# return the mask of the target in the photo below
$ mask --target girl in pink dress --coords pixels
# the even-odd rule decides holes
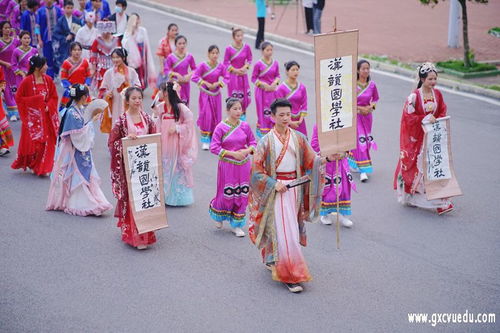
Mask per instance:
[[[188,106],[190,101],[190,81],[196,67],[194,57],[186,50],[187,38],[181,35],[175,38],[175,51],[169,54],[166,59],[164,65],[164,73],[168,80],[177,82],[181,85],[180,96],[181,100]]]
[[[300,72],[300,65],[295,61],[290,61],[285,64],[287,79],[280,84],[276,91],[276,98],[285,98],[289,100],[292,105],[291,116],[291,120],[289,127],[303,133],[307,138],[307,132],[305,118],[307,115],[307,91],[305,85],[297,80]]]
[[[221,78],[224,78],[226,74],[225,68],[223,64],[218,63],[219,49],[216,45],[211,45],[208,50],[208,61],[199,64],[193,76],[192,81],[196,83],[200,89],[199,100],[199,115],[197,124],[201,132],[202,149],[208,151],[214,129],[221,120],[221,89],[223,85]]]
[[[360,181],[365,182],[369,179],[367,174],[373,172],[372,163],[370,155],[370,149],[376,150],[377,146],[371,133],[373,120],[372,112],[374,111],[379,98],[378,90],[374,82],[370,78],[370,65],[368,61],[362,59],[357,62],[357,139],[358,137],[356,149],[352,150],[350,155],[349,162],[352,169],[356,172],[360,172]]]
[[[6,87],[4,91],[5,103],[7,107],[8,118],[12,121],[15,121],[19,119],[19,115],[15,99],[15,94],[17,90],[16,85],[16,77],[12,67],[13,67],[12,58],[13,51],[19,46],[20,42],[12,33],[12,27],[9,21],[4,21],[0,23],[0,64],[2,67],[4,72],[6,83]]]
[[[258,138],[260,138],[269,132],[274,125],[271,118],[270,105],[276,98],[276,90],[279,84],[280,79],[279,66],[278,62],[272,58],[273,52],[273,45],[268,42],[263,42],[261,46],[263,57],[254,66],[252,74],[252,81],[255,85],[255,99],[258,119],[256,133]]]
[[[227,119],[219,123],[215,129],[210,147],[210,151],[219,157],[218,171],[217,176],[217,192],[215,197],[211,202],[209,208],[209,212],[211,216],[216,222],[216,228],[222,228],[223,221],[229,222],[234,234],[238,237],[243,237],[245,234],[241,228],[245,225],[246,219],[246,210],[248,202],[249,186],[251,166],[250,154],[254,151],[256,144],[255,138],[249,125],[244,121],[239,120],[242,113],[241,102],[237,99],[232,97],[227,100],[226,105],[228,115]]]
[[[224,58],[224,65],[228,72],[228,77],[227,81],[228,85],[228,96],[240,99],[243,109],[242,120],[246,120],[246,112],[251,101],[251,92],[247,73],[252,61],[252,55],[251,48],[248,44],[243,42],[244,33],[242,29],[232,29],[233,43],[226,48]]]
[[[163,164],[165,200],[166,205],[175,206],[185,206],[194,203],[193,189],[193,178],[192,167],[196,160],[198,148],[196,138],[193,113],[189,109],[180,99],[178,93],[180,87],[178,83],[174,82],[164,82],[160,84],[160,93],[164,102],[157,104],[153,104],[154,119],[162,139],[162,158]]]
[[[38,50],[31,46],[31,39],[29,31],[21,31],[19,38],[22,44],[14,50],[12,54],[12,58],[11,63],[13,64],[12,69],[15,75],[15,86],[18,87],[24,78],[27,74],[29,70],[30,64],[30,58],[38,54]]]

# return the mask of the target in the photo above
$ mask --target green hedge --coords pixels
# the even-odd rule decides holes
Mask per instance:
[[[454,70],[465,73],[476,72],[480,72],[494,70],[496,69],[496,66],[490,64],[480,63],[474,63],[468,68],[464,67],[464,62],[461,60],[448,60],[450,61],[441,62],[437,62],[437,66],[439,67],[446,68]]]

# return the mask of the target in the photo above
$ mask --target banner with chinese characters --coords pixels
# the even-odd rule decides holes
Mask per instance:
[[[161,156],[161,133],[141,136],[134,140],[126,138],[122,138],[123,148],[123,154],[126,176],[128,184],[129,202],[139,234],[164,228],[168,226],[165,208],[163,185],[163,176]]]
[[[438,118],[435,123],[425,123],[422,125],[424,130],[424,149],[423,153],[424,159],[424,175],[426,194],[427,199],[431,200],[434,199],[445,198],[462,195],[462,192],[456,179],[453,167],[451,149],[450,124],[449,117]]]
[[[318,35],[314,36],[315,59],[316,95],[316,114],[320,147],[323,155],[348,151],[356,147],[357,136],[356,132],[357,108],[356,82],[358,47],[358,30],[352,30]]]

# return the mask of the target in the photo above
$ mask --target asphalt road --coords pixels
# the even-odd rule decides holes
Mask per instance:
[[[412,87],[410,82],[374,73],[381,97],[375,116],[374,135],[380,149],[373,154],[375,172],[368,183],[357,183],[358,193],[353,194],[353,229],[341,231],[341,250],[335,248],[335,227],[316,224],[308,225],[309,245],[303,250],[313,278],[302,294],[291,294],[279,283],[272,281],[269,273],[260,262],[260,254],[247,238],[237,239],[228,228],[216,230],[208,214],[208,203],[215,193],[217,158],[208,152],[200,152],[195,168],[195,204],[189,207],[167,209],[170,228],[157,232],[157,243],[145,251],[138,251],[122,243],[112,211],[101,217],[78,217],[44,210],[50,180],[10,169],[17,150],[0,159],[0,220],[0,332],[410,332],[438,331],[461,332],[500,332],[500,202],[498,198],[500,186],[498,143],[500,138],[500,106],[460,95],[443,92],[452,120],[453,151],[458,179],[465,195],[455,199],[456,210],[449,215],[438,217],[435,213],[399,206],[392,188],[392,178],[398,155],[399,125],[402,104]],[[169,23],[176,22],[188,39],[188,46],[197,61],[204,60],[208,46],[215,42],[222,50],[230,41],[230,31],[221,31],[130,4],[129,10],[139,12],[155,47]],[[462,313],[471,313],[496,313],[496,324],[409,324],[409,313]],[[308,54],[276,45],[275,56],[282,63],[293,58],[301,64],[301,79],[309,90],[310,114],[307,119],[309,130],[314,122],[313,58]],[[109,180],[109,156],[104,135],[98,134],[93,156],[103,181],[102,187],[107,197],[114,203]],[[197,114],[197,89],[192,85],[192,110]],[[255,127],[254,101],[249,114],[249,123]],[[11,123],[18,143],[20,123]]]

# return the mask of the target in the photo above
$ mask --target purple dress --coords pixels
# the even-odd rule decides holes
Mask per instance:
[[[262,88],[259,87],[259,83],[262,82],[271,85],[275,80],[280,78],[278,61],[274,60],[270,64],[266,64],[262,58],[254,66],[252,74],[252,82],[256,85],[255,90],[255,97],[258,121],[257,125],[256,134],[260,138],[269,132],[274,125],[274,124],[271,118],[271,112],[269,107],[276,97],[276,91],[266,91]]]
[[[326,180],[325,186],[323,192],[320,213],[321,216],[325,216],[337,211],[337,185],[339,181],[337,178],[336,163],[337,162],[333,161],[326,164],[326,170],[325,174]],[[346,157],[338,161],[339,165],[340,181],[339,198],[339,210],[342,215],[351,215],[351,188],[355,189],[355,185],[353,182],[353,178],[349,170],[348,158]],[[318,153],[320,152],[317,125],[314,125],[313,130],[313,134],[311,140],[311,147]]]
[[[8,68],[2,65],[3,70],[5,75],[6,84],[6,88],[4,92],[5,99],[5,103],[7,107],[8,117],[17,116],[19,119],[15,98],[15,94],[17,90],[16,85],[16,80],[14,72],[12,68]],[[13,66],[12,60],[12,56],[13,52],[21,42],[17,39],[12,39],[8,44],[0,38],[0,60],[9,63]]]
[[[237,98],[241,100],[243,112],[245,113],[251,101],[251,94],[249,82],[247,74],[243,75],[232,73],[233,68],[239,69],[246,65],[250,66],[252,59],[252,55],[251,48],[248,44],[244,44],[240,49],[238,49],[231,45],[226,48],[224,58],[224,64],[228,71],[228,76],[227,80],[228,86],[228,96]]]
[[[164,73],[168,78],[170,80],[176,80],[173,76],[173,72],[178,73],[184,76],[189,73],[189,69],[194,70],[196,69],[196,65],[193,56],[188,52],[183,58],[179,58],[175,53],[171,53],[166,59],[164,63]],[[189,107],[190,95],[190,82],[181,84],[180,99]]]
[[[17,4],[14,0],[0,0],[0,22],[3,21],[9,21],[11,17],[7,14],[12,12]]]
[[[210,90],[206,87],[205,81],[212,84],[219,81],[219,79],[225,77],[226,73],[224,65],[218,63],[216,66],[212,67],[206,62],[202,62],[198,66],[192,78],[193,82],[197,83],[200,90],[199,97],[199,114],[197,124],[201,132],[201,143],[210,143],[214,130],[221,120],[222,107],[221,96],[221,89],[220,87]]]
[[[27,74],[30,66],[29,63],[30,58],[38,54],[38,50],[34,47],[30,47],[28,51],[25,51],[18,47],[12,52],[12,57],[11,64],[13,64],[12,69],[15,75],[15,86],[19,86],[24,77],[20,74],[22,73]]]
[[[377,146],[371,133],[373,120],[372,113],[365,115],[358,113],[357,116],[357,133],[358,137],[357,144],[357,148],[351,151],[349,161],[350,167],[357,171],[367,173],[372,173],[373,171],[372,163],[370,155],[370,148],[376,150]],[[378,91],[374,82],[370,81],[366,88],[362,89],[358,84],[357,89],[357,106],[367,106],[378,101],[379,99]]]
[[[225,155],[226,150],[235,151],[247,148],[251,146],[255,148],[256,144],[255,138],[249,125],[245,121],[240,121],[235,127],[224,121],[217,125],[215,129],[210,147],[210,151],[219,157],[217,183],[217,192],[215,197],[211,202],[209,208],[209,213],[214,220],[220,222],[228,220],[232,228],[239,228],[243,227],[246,221],[246,208],[248,203],[249,185],[251,166],[250,155],[241,161]]]
[[[296,130],[302,133],[307,137],[307,132],[305,120],[305,116],[307,116],[307,91],[305,85],[299,82],[297,83],[297,87],[293,90],[286,82],[282,82],[278,87],[276,91],[276,98],[285,98],[289,100],[292,105],[292,121],[298,121],[303,114],[304,118],[303,121]]]

